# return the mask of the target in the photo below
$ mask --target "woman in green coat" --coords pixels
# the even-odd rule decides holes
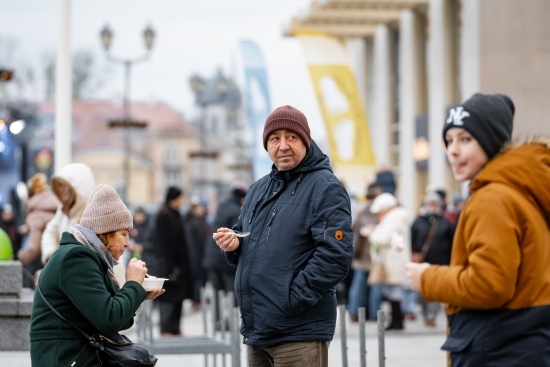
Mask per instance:
[[[129,244],[129,232],[133,224],[132,215],[113,188],[102,183],[94,191],[78,225],[76,225],[62,235],[60,246],[53,254],[40,275],[39,284],[41,292],[51,305],[69,321],[89,335],[99,333],[109,336],[133,326],[133,318],[144,300],[153,299],[164,293],[164,290],[146,292],[141,284],[147,271],[146,264],[134,258],[129,263],[126,272],[126,282],[120,287],[113,273],[113,267]],[[100,366],[94,350],[87,341],[75,328],[59,318],[45,303],[36,291],[33,306],[30,333],[32,367]]]

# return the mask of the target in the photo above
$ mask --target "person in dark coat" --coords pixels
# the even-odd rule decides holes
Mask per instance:
[[[200,306],[200,289],[206,284],[206,273],[202,264],[205,250],[205,242],[210,236],[211,229],[206,219],[207,207],[207,202],[198,195],[192,197],[190,207],[185,217],[186,227],[187,225],[191,257],[192,261],[193,279],[194,288],[193,293],[193,306],[196,308]]]
[[[211,236],[206,240],[205,251],[205,255],[203,259],[203,266],[207,272],[207,279],[212,285],[215,290],[222,290],[226,292],[234,291],[234,284],[236,268],[228,264],[220,254],[220,250]],[[223,202],[219,206],[213,224],[213,228],[227,227],[230,228],[237,223],[241,208],[247,192],[242,188],[236,188],[231,191],[230,196]]]
[[[160,331],[162,336],[182,335],[180,325],[183,308],[183,299],[193,299],[193,286],[190,259],[184,221],[180,211],[184,199],[182,190],[176,187],[170,187],[167,191],[165,203],[160,209],[155,220],[155,238],[154,243],[155,251],[159,258],[159,265],[157,277],[169,278],[164,284],[166,292],[158,301],[160,314]]]
[[[449,265],[451,256],[452,247],[452,243],[455,231],[454,227],[443,214],[442,204],[442,200],[439,194],[435,192],[430,192],[424,200],[424,206],[420,215],[416,218],[411,227],[411,234],[412,256],[413,261],[421,263],[425,262],[436,265]],[[440,308],[440,302],[427,302],[421,297],[422,312],[426,325],[432,327],[436,326],[435,320]]]
[[[344,279],[350,268],[353,255],[350,199],[344,187],[332,172],[328,158],[311,139],[309,125],[303,113],[291,106],[282,106],[272,112],[264,124],[263,143],[274,164],[270,173],[253,184],[248,191],[237,222],[232,228],[219,227],[213,237],[229,263],[237,266],[235,290],[242,317],[241,333],[247,346],[248,366],[253,367],[275,365],[328,367],[328,346],[334,335],[336,320],[336,285]],[[234,231],[251,233],[244,237],[238,237]]]
[[[132,241],[132,245],[131,249],[135,253],[139,253],[141,259],[147,263],[151,274],[157,274],[158,261],[154,255],[153,235],[154,225],[153,221],[142,207],[137,207],[134,211],[134,226],[130,232],[130,237]]]
[[[97,186],[84,210],[80,223],[70,227],[68,232],[63,232],[59,247],[52,255],[42,271],[38,281],[38,285],[43,296],[66,319],[89,335],[101,334],[116,340],[119,331],[126,330],[134,324],[134,317],[144,300],[153,299],[162,294],[163,290],[146,292],[142,285],[147,269],[146,264],[135,258],[131,259],[125,273],[125,282],[121,287],[114,274],[113,268],[125,250],[130,246],[129,233],[133,223],[131,214],[112,187],[102,184]],[[39,292],[35,292],[32,308],[30,331],[30,353],[32,366],[64,367],[69,366],[99,367],[100,363],[95,350],[81,333],[54,313],[43,300]]]
[[[234,292],[234,287],[236,268],[226,262],[220,254],[220,250],[211,236],[206,239],[205,248],[205,252],[203,260],[203,266],[207,275],[207,281],[210,282],[216,294],[219,289],[225,292]],[[246,191],[244,187],[237,187],[232,189],[228,198],[219,205],[213,224],[213,228],[225,227],[230,228],[237,223],[239,217],[242,204],[246,195]],[[220,305],[216,302],[216,308]],[[216,317],[220,313],[216,312]]]

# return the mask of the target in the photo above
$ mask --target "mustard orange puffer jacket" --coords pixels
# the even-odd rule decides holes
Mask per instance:
[[[540,140],[507,149],[488,163],[471,183],[472,194],[466,204],[459,221],[454,239],[450,266],[431,266],[421,275],[421,295],[428,301],[440,301],[448,304],[449,336],[442,348],[450,352],[451,366],[550,366],[550,140]]]

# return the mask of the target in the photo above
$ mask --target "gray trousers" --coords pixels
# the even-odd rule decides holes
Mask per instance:
[[[302,367],[306,366],[311,367],[328,367],[328,349],[331,342],[321,341],[314,342],[292,342],[275,345],[263,345],[259,346],[251,345],[247,346],[248,364],[249,367]]]
[[[427,302],[421,297],[420,301],[422,309],[422,313],[425,320],[435,320],[440,309],[440,303],[438,302]]]

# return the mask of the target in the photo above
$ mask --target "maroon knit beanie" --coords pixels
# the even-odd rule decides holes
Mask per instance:
[[[311,140],[310,129],[305,115],[297,109],[289,105],[285,105],[274,110],[267,118],[264,126],[263,141],[264,149],[267,149],[267,141],[269,137],[274,131],[282,129],[290,130],[297,133],[308,150],[310,146]]]

